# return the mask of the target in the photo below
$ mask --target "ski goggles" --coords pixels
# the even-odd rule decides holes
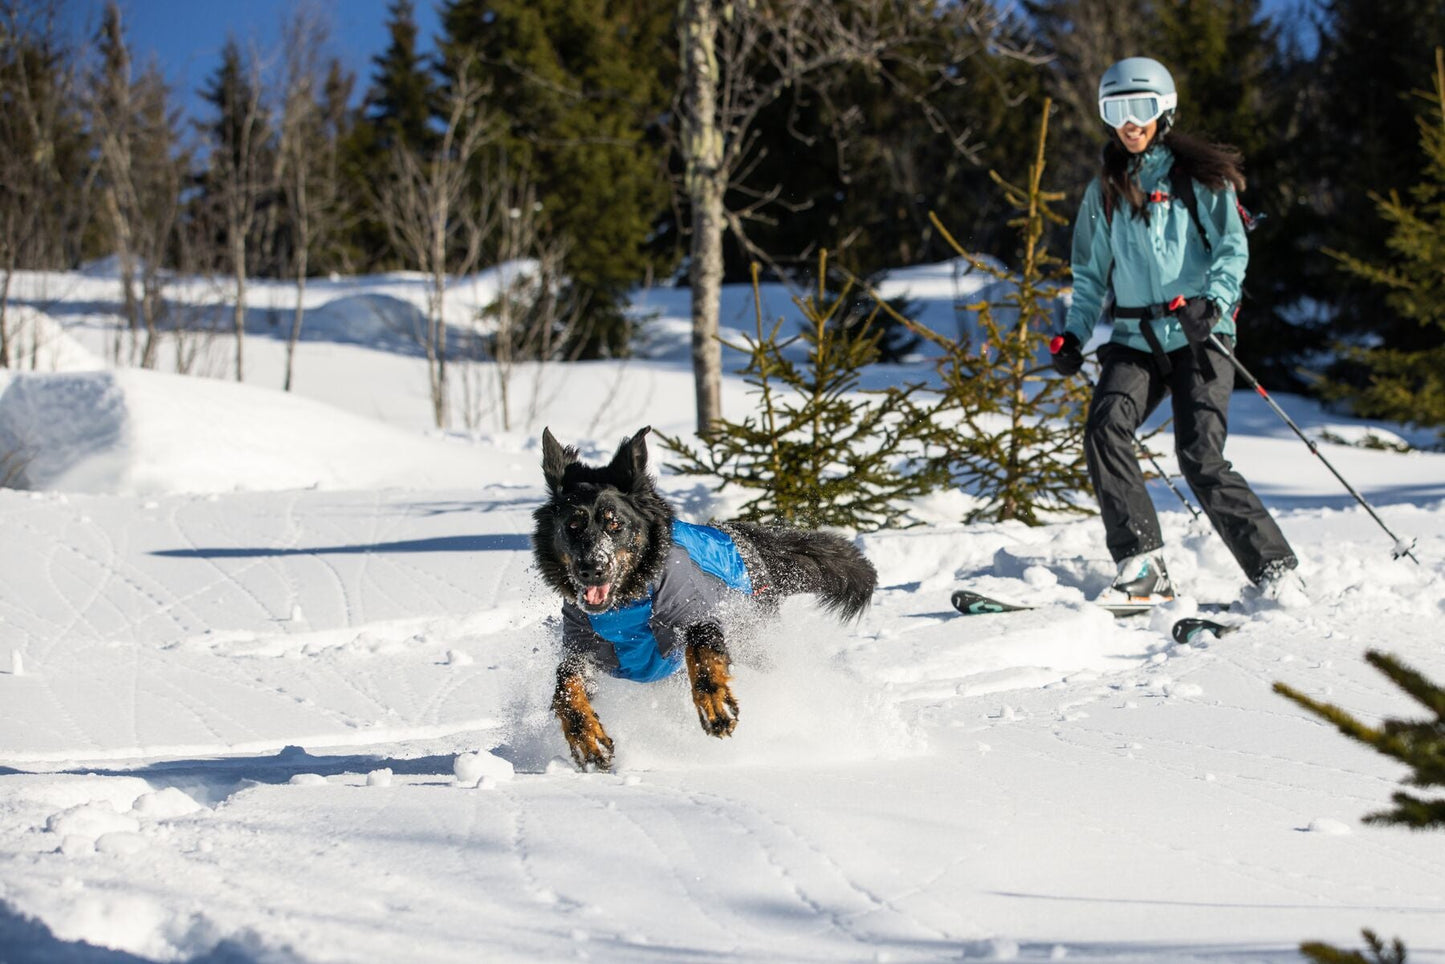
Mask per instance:
[[[1177,106],[1177,93],[1157,94],[1145,92],[1135,92],[1108,96],[1100,99],[1099,108],[1102,119],[1112,128],[1120,128],[1129,122],[1144,127]]]

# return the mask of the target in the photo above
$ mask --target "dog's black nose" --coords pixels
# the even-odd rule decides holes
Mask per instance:
[[[577,574],[580,580],[586,584],[599,584],[606,581],[606,566],[596,563],[582,562],[577,567]]]

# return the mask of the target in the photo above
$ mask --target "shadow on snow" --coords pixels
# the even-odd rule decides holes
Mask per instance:
[[[520,534],[480,534],[465,536],[448,536],[368,544],[310,547],[198,547],[187,549],[155,550],[150,555],[169,558],[198,559],[256,558],[326,555],[450,552],[528,552],[531,548],[530,536]]]

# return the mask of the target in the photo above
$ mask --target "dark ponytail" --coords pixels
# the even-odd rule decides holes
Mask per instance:
[[[1133,155],[1123,147],[1116,134],[1112,133],[1103,148],[1101,178],[1104,196],[1104,207],[1106,211],[1119,210],[1126,207],[1134,212],[1134,216],[1147,218],[1144,193],[1131,176],[1137,171],[1141,155]]]
[[[1241,193],[1247,185],[1242,171],[1243,155],[1232,146],[1210,142],[1170,128],[1156,136],[1157,141],[1172,150],[1175,167],[1211,191],[1221,191],[1228,185]],[[1143,155],[1129,154],[1115,134],[1107,140],[1102,152],[1101,177],[1106,210],[1112,210],[1126,205],[1136,217],[1148,218],[1146,199],[1142,189],[1132,180]]]

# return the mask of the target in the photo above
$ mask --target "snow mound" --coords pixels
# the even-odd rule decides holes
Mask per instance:
[[[395,350],[399,346],[407,346],[418,351],[427,321],[419,307],[398,297],[380,293],[363,293],[338,298],[306,311],[304,335],[311,340],[321,339],[367,345]]]
[[[106,367],[104,360],[78,341],[55,317],[25,303],[14,303],[8,309],[6,323],[11,344],[13,371],[25,369],[40,371],[97,371]],[[12,374],[12,370],[0,370],[0,391],[3,391]]]
[[[454,760],[453,769],[458,786],[491,788],[498,782],[510,781],[514,775],[514,769],[511,763],[485,751],[458,754]]]
[[[231,383],[135,370],[18,375],[10,379],[0,399],[0,482],[22,489],[133,495],[311,488],[343,489],[467,485],[483,473],[485,457],[463,443],[415,435],[298,396]]]

